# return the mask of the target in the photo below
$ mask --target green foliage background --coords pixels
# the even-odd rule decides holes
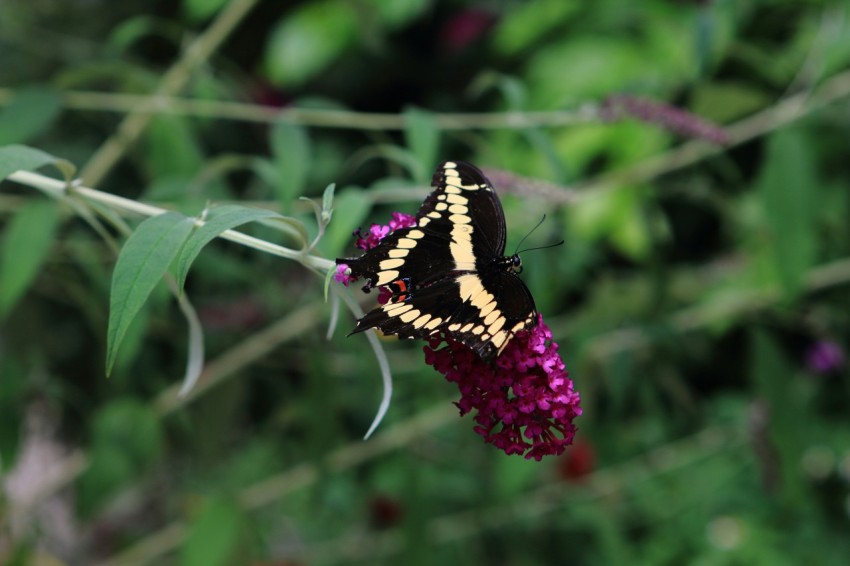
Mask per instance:
[[[470,1],[382,0],[83,2],[8,0],[0,4],[0,146],[23,144],[44,151],[17,150],[0,156],[1,176],[54,162],[62,173],[78,165],[78,185],[198,217],[209,203],[252,206],[269,212],[219,209],[219,227],[286,215],[289,220],[246,223],[240,231],[283,246],[321,236],[313,253],[328,258],[352,254],[351,230],[416,210],[438,161],[463,158],[485,168],[504,198],[511,249],[546,212],[549,220],[530,238],[537,246],[564,238],[566,246],[526,253],[524,277],[554,334],[584,403],[576,444],[566,456],[531,463],[486,446],[451,404],[458,392],[423,363],[421,345],[384,341],[394,379],[393,403],[373,439],[362,440],[382,398],[378,364],[362,336],[344,338],[354,319],[344,308],[331,340],[325,336],[335,304],[324,299],[322,278],[299,263],[230,242],[213,240],[197,255],[184,287],[204,330],[207,363],[200,383],[186,398],[177,395],[190,351],[186,324],[165,284],[156,286],[125,333],[105,378],[111,278],[120,245],[144,217],[80,191],[75,198],[48,198],[19,176],[0,184],[0,561],[23,564],[48,555],[67,563],[243,564],[247,563],[748,564],[845,563],[850,551],[850,370],[841,356],[850,344],[850,6],[837,1]],[[664,102],[728,127],[725,147],[679,136],[662,122],[606,113],[603,101],[617,93]],[[333,220],[321,234],[308,198],[320,203],[327,184],[336,183]],[[174,215],[157,219],[149,237],[186,226]],[[812,352],[832,351],[832,364],[812,364]],[[209,232],[194,239],[195,251],[209,241]],[[180,280],[192,258],[178,259]],[[161,256],[158,277],[175,256]]]

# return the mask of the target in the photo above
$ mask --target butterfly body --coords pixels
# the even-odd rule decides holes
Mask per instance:
[[[385,286],[392,294],[387,303],[372,310],[359,320],[353,334],[372,328],[404,338],[427,338],[440,333],[465,344],[487,361],[501,353],[515,334],[536,324],[537,313],[531,293],[517,275],[523,266],[518,255],[504,256],[506,233],[504,213],[493,187],[480,170],[468,163],[449,160],[438,167],[432,182],[435,189],[425,200],[416,214],[416,226],[394,230],[360,258],[336,260],[338,264],[348,264],[352,276],[367,279],[366,289]]]

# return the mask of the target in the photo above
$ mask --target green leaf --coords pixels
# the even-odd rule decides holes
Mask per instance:
[[[161,453],[162,439],[159,419],[154,409],[142,402],[134,399],[119,399],[108,404],[95,416],[92,433],[92,438],[94,445],[122,452],[131,462],[133,467],[141,468],[155,461]]]
[[[40,200],[35,200],[24,205],[11,220],[6,228],[2,245],[2,257],[0,257],[0,317],[4,317],[25,291],[37,274],[53,243],[58,222],[58,208],[55,202]]]
[[[160,35],[167,36],[167,33],[162,28],[162,21],[148,15],[142,15],[131,17],[124,20],[113,28],[103,42],[113,51],[109,54],[118,58],[125,53],[131,46],[148,37]]]
[[[324,283],[323,288],[323,294],[325,302],[328,302],[328,297],[330,282],[332,278],[336,272],[336,268],[333,267],[327,271],[325,275]]]
[[[156,311],[155,305],[160,299],[156,289],[148,300],[148,308],[141,309],[129,326],[122,340],[121,347],[117,353],[112,372],[112,378],[122,380],[133,378],[132,370],[143,350],[152,316],[152,311]]]
[[[177,278],[178,288],[182,290],[191,265],[202,249],[211,241],[225,231],[250,222],[273,217],[281,217],[278,213],[268,210],[250,208],[237,205],[224,205],[213,208],[206,217],[204,225],[192,232],[182,249],[177,264]]]
[[[185,294],[181,294],[179,289],[173,279],[169,275],[169,286],[176,297],[182,313],[188,325],[187,356],[187,363],[182,384],[177,396],[182,397],[189,393],[200,377],[203,369],[204,359],[204,351],[203,330],[200,320],[194,307]]]
[[[13,101],[0,110],[0,146],[12,143],[21,143],[26,142],[47,130],[59,115],[61,108],[61,98],[54,92],[45,88],[35,87],[27,87],[16,90]]]
[[[651,242],[645,217],[642,209],[643,205],[638,187],[629,186],[601,192],[591,198],[583,199],[568,209],[568,215],[570,227],[577,237],[583,240],[592,241],[599,239],[607,239],[621,252],[636,260],[644,259],[651,250]]]
[[[800,463],[805,449],[811,441],[799,423],[813,422],[815,416],[808,405],[799,380],[794,380],[792,371],[780,348],[765,334],[760,331],[753,334],[753,366],[752,375],[758,397],[766,402],[768,420],[765,438],[761,442],[768,441],[778,457],[775,467],[771,466],[771,473],[780,484],[781,496],[788,505],[798,509],[807,506],[811,496],[808,492]]]
[[[630,86],[642,80],[649,81],[660,72],[654,65],[654,61],[647,61],[633,43],[625,42],[618,38],[597,35],[570,38],[537,51],[526,66],[524,79],[530,96],[529,108],[551,108],[576,101],[603,97],[613,92],[628,90]],[[553,80],[553,77],[569,77],[569,80]]]
[[[811,149],[805,137],[799,130],[785,130],[774,135],[769,139],[763,167],[758,176],[757,185],[771,238],[770,244],[780,283],[787,298],[794,298],[801,289],[806,271],[814,264],[816,252],[816,236],[814,228],[814,217],[818,195],[818,186]]]
[[[110,373],[119,347],[131,323],[184,244],[193,228],[193,220],[177,213],[169,212],[144,220],[132,234],[122,249],[114,269],[110,299],[110,308],[107,339],[106,373]]]
[[[410,22],[421,14],[430,4],[429,0],[369,0],[370,7],[375,10],[382,23],[388,28],[392,30],[396,29]]]
[[[696,84],[692,91],[690,109],[693,113],[706,119],[721,123],[726,123],[750,114],[768,105],[770,101],[768,94],[761,89],[745,83],[706,82]]]
[[[32,171],[51,164],[58,168],[67,182],[75,175],[75,167],[68,161],[54,156],[38,149],[22,145],[10,145],[0,148],[0,180],[4,179],[16,171]]]
[[[582,3],[563,0],[538,0],[534,2],[520,3],[511,11],[510,16],[502,19],[495,30],[493,39],[495,47],[502,53],[508,55],[514,55],[521,51],[529,48],[543,39],[551,29],[562,25],[570,19],[573,14],[580,13],[582,7]]]
[[[610,235],[610,241],[620,252],[636,261],[646,260],[651,252],[652,243],[645,216],[636,204],[634,207],[623,211],[619,220],[612,228]]]
[[[218,497],[207,502],[199,516],[191,524],[186,541],[183,546],[180,561],[181,566],[213,566],[252,562],[244,555],[248,531],[246,518],[240,508],[233,503]]]
[[[410,150],[396,145],[386,144],[379,144],[365,148],[352,157],[352,167],[358,167],[372,159],[385,159],[405,168],[415,180],[420,178],[428,172],[417,159],[417,158]]]
[[[227,2],[227,0],[184,0],[183,5],[184,10],[191,20],[196,21],[207,19],[219,11]]]
[[[303,194],[311,159],[311,152],[310,139],[305,128],[299,125],[286,122],[278,121],[274,125],[271,131],[270,143],[278,175],[277,182],[273,185],[276,190],[278,198],[286,212],[290,209],[293,201]]]
[[[526,103],[528,96],[524,83],[515,77],[491,71],[485,71],[480,73],[472,83],[468,89],[469,94],[476,98],[482,97],[491,90],[496,90],[504,99],[508,110],[513,111],[521,111],[526,108]]]
[[[311,78],[340,56],[355,41],[358,30],[358,20],[350,2],[339,0],[319,0],[301,6],[280,22],[272,32],[266,51],[265,69],[270,80],[279,86],[296,86]]]
[[[333,211],[335,187],[335,182],[328,185],[323,193],[322,204],[322,218],[324,222],[328,223],[331,219]]]
[[[174,177],[193,178],[204,165],[203,154],[188,120],[182,117],[161,115],[153,119],[147,133],[146,141],[147,155],[147,163],[151,169],[151,176],[155,178],[169,176]]]
[[[429,180],[429,173],[436,165],[439,148],[440,130],[432,113],[418,108],[410,107],[404,113],[406,142],[419,164],[415,171],[416,181],[423,184],[427,184]]]
[[[344,210],[346,214],[337,214],[333,222],[329,224],[321,245],[325,251],[335,253],[342,249],[353,244],[352,232],[362,224],[371,209],[372,205],[371,199],[366,195],[364,191],[353,188],[349,188],[340,192],[336,198],[335,209]]]
[[[267,159],[257,157],[252,160],[250,168],[259,179],[260,179],[270,187],[274,189],[279,186],[279,174],[275,163]]]
[[[308,234],[303,222],[293,217],[279,215],[275,215],[266,219],[262,219],[258,222],[266,226],[279,231],[297,240],[299,245],[302,249],[307,246],[308,238]]]

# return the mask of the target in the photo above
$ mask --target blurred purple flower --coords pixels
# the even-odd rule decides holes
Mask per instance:
[[[596,469],[596,449],[586,440],[579,439],[571,447],[558,461],[558,471],[560,476],[565,480],[571,482],[581,482]]]
[[[574,390],[549,328],[540,317],[535,327],[517,334],[494,363],[485,362],[468,347],[447,337],[434,337],[424,349],[427,363],[459,387],[461,398],[456,404],[462,415],[476,410],[474,430],[488,442],[503,450],[507,454],[523,454],[525,458],[539,460],[546,455],[559,455],[571,444],[576,430],[573,419],[581,414],[580,397]],[[446,346],[437,349],[443,341]]]
[[[604,100],[601,111],[603,118],[610,121],[619,120],[626,116],[630,116],[644,122],[658,125],[685,137],[704,139],[719,145],[724,145],[730,142],[728,135],[722,127],[680,108],[660,102],[645,98],[627,95],[612,95]]]
[[[806,357],[807,365],[810,371],[820,374],[825,374],[842,368],[846,359],[845,354],[841,347],[837,343],[830,341],[818,341],[811,346],[807,352]]]

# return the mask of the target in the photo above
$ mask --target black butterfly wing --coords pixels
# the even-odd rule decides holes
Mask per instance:
[[[388,286],[396,293],[388,303],[374,309],[358,321],[354,333],[373,328],[402,337],[426,338],[433,334],[442,332],[467,345],[485,359],[490,359],[501,352],[516,332],[536,323],[536,311],[529,291],[501,258],[504,251],[506,230],[503,210],[493,187],[480,170],[470,164],[459,162],[445,162],[438,167],[433,179],[434,190],[424,201],[417,214],[416,227],[397,230],[359,258],[336,260],[349,265],[352,275],[368,279],[371,286]]]
[[[464,245],[455,250],[456,269],[478,269],[461,261],[462,257],[471,254],[480,262],[504,255],[506,232],[504,211],[491,183],[476,166],[463,162],[443,162],[436,170],[431,184],[436,188],[426,199],[417,214],[418,223],[431,233],[448,235],[457,244],[467,244],[465,234],[469,234],[473,250]]]
[[[348,264],[353,277],[369,280],[369,287],[375,287],[389,285],[401,279],[405,279],[415,285],[422,285],[446,275],[451,261],[449,236],[438,232],[426,231],[418,227],[404,228],[396,230],[382,239],[378,245],[365,253],[359,258],[340,258],[336,260],[337,264]]]
[[[445,162],[437,168],[432,183],[435,188],[424,201],[416,216],[417,223],[415,227],[397,230],[387,236],[375,247],[359,258],[337,259],[337,263],[347,263],[353,277],[368,279],[371,287],[387,285],[398,279],[407,279],[413,288],[429,285],[454,271],[470,271],[478,269],[475,261],[502,255],[505,244],[505,221],[501,205],[492,186],[480,170],[471,164],[460,162]]]
[[[483,280],[475,273],[468,273],[450,278],[445,278],[426,287],[411,290],[374,309],[360,319],[353,333],[375,327],[387,334],[395,334],[402,338],[426,338],[441,332],[473,349],[482,359],[489,360],[499,355],[516,333],[537,324],[537,313],[533,299],[525,284],[513,273],[506,271],[494,271]]]
[[[394,334],[402,338],[426,338],[446,328],[459,306],[459,301],[448,299],[458,295],[457,285],[453,279],[445,278],[428,286],[411,291],[403,297],[394,297],[388,302],[372,310],[359,320],[352,334],[371,328],[379,328],[386,334]]]

